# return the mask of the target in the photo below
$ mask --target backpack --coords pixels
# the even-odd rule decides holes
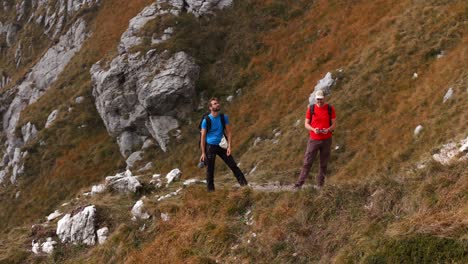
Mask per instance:
[[[311,104],[309,107],[310,115],[311,117],[309,123],[310,124],[312,123],[312,119],[314,114],[315,106],[315,104]],[[329,103],[328,106],[329,122],[330,126],[332,126],[332,107]]]
[[[204,113],[199,123],[199,129],[200,133],[199,140],[199,146],[200,148],[201,139],[201,135],[202,123],[204,119],[206,122],[206,127],[207,133],[210,131],[211,127],[211,120],[209,116],[210,112]],[[227,137],[225,133],[226,126],[225,117],[223,113],[218,114],[220,115],[221,122],[223,129],[223,133],[227,140]]]

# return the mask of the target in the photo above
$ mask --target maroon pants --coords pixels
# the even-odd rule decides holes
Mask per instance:
[[[319,151],[320,157],[320,161],[319,172],[316,178],[318,186],[323,186],[327,170],[327,166],[330,155],[331,149],[332,138],[324,140],[317,140],[309,139],[306,150],[303,164],[299,178],[297,184],[300,185],[304,184],[306,178],[309,174],[312,165]]]

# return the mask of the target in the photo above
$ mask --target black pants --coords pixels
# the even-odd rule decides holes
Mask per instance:
[[[215,187],[214,186],[214,174],[216,155],[220,156],[225,163],[227,164],[234,174],[238,182],[242,186],[247,185],[247,181],[244,176],[244,175],[240,169],[237,165],[232,155],[227,156],[227,150],[220,147],[221,146],[206,144],[206,161],[205,161],[207,168],[207,185],[208,191],[214,191]]]

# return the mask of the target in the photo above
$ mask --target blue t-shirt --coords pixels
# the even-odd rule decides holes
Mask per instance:
[[[211,128],[208,132],[207,130],[206,140],[208,144],[214,145],[218,145],[221,141],[224,135],[223,126],[222,128],[221,118],[219,114],[217,117],[214,117],[210,114],[208,115],[211,120]],[[203,119],[201,126],[202,129],[207,129],[206,119]],[[225,120],[225,124],[228,125],[229,123],[228,116],[224,115]]]

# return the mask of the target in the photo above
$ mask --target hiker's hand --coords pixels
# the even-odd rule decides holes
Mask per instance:
[[[316,129],[312,127],[311,131],[315,133],[316,134],[317,134],[317,130]]]
[[[230,145],[227,149],[227,156],[230,156],[231,154],[231,149]]]
[[[206,158],[206,155],[204,154],[202,154],[200,158],[201,163],[202,162],[205,162]]]

